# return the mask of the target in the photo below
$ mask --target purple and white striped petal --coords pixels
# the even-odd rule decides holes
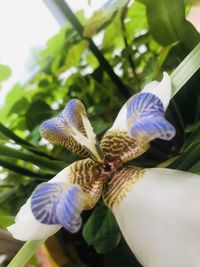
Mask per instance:
[[[86,159],[75,162],[61,171],[53,178],[46,183],[40,184],[34,191],[31,196],[23,206],[22,206],[17,215],[14,224],[8,227],[9,232],[13,235],[14,238],[24,241],[46,239],[55,233],[63,226],[69,231],[74,232],[78,231],[81,226],[82,219],[81,219],[80,215],[83,210],[91,209],[95,206],[101,195],[103,185],[106,178],[103,174],[102,171],[96,162],[90,159]]]
[[[165,111],[169,103],[171,96],[171,83],[170,78],[167,73],[164,73],[163,78],[161,82],[153,81],[147,85],[145,87],[141,92],[131,97],[122,107],[113,125],[105,134],[101,142],[101,148],[105,156],[106,160],[116,167],[118,167],[124,163],[139,156],[148,150],[150,141],[156,138],[167,140],[172,139],[175,134],[175,129],[165,118]]]
[[[36,188],[33,193],[31,197],[31,209],[34,216],[41,223],[49,225],[53,225],[57,224],[65,227],[68,231],[72,232],[76,232],[80,229],[82,221],[80,214],[82,212],[84,203],[84,194],[81,189],[79,185],[68,185],[64,183],[43,183]]]
[[[173,138],[175,134],[175,128],[165,119],[164,114],[164,110],[163,105],[160,99],[156,95],[149,93],[143,93],[143,92],[134,96],[128,101],[127,106],[127,115],[128,131],[129,135],[133,137],[140,143],[144,142],[145,143],[149,142],[155,138],[159,138],[165,140],[169,140]]]

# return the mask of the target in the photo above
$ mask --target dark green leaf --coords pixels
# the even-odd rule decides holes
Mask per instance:
[[[8,157],[17,159],[21,159],[26,162],[30,162],[37,165],[42,167],[45,168],[56,171],[59,171],[67,165],[64,162],[53,160],[48,159],[43,156],[35,155],[33,153],[20,151],[20,150],[12,148],[7,147],[9,146],[2,145],[0,142],[0,155],[4,157]]]
[[[145,4],[147,8],[147,15],[150,28],[152,34],[155,39],[161,44],[166,46],[172,44],[176,42],[180,42],[188,51],[192,50],[200,41],[200,35],[190,22],[185,19],[185,12],[184,1],[180,0],[158,0],[160,1],[154,0],[141,0],[141,2]]]
[[[184,171],[191,170],[189,169],[199,161],[200,149],[200,142],[197,146],[196,144],[192,146],[184,152],[174,161],[169,166],[169,168],[179,169]]]
[[[97,252],[102,254],[107,253],[113,250],[121,240],[121,235],[118,226],[114,217],[110,210],[103,204],[102,203],[96,207],[91,216],[87,222],[84,226],[83,230],[83,234],[84,238],[88,244],[89,245],[93,245]]]

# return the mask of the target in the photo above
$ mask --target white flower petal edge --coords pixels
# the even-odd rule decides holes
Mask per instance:
[[[195,174],[175,170],[155,168],[153,169],[146,169],[145,175],[136,182],[131,191],[129,191],[119,204],[113,207],[113,211],[121,230],[129,246],[140,262],[145,267],[200,267],[200,253],[199,255],[200,242],[200,176]]]
[[[172,93],[171,84],[171,80],[169,75],[165,72],[163,74],[163,78],[160,82],[154,81],[153,81],[146,85],[142,91],[140,92],[146,92],[151,93],[157,96],[161,101],[163,105],[165,112],[167,108],[171,99]]]
[[[13,235],[14,238],[22,241],[47,239],[48,237],[52,235],[60,229],[62,227],[59,225],[49,225],[43,224],[36,220],[31,210],[30,202],[30,198],[29,198],[26,203],[22,206],[17,215],[15,220],[15,224],[12,225],[7,228],[9,232]],[[66,168],[59,172],[55,177],[51,179],[48,183],[61,182],[67,182],[67,178],[69,174],[69,167],[66,167]]]

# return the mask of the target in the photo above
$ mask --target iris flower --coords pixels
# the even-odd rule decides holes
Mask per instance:
[[[142,265],[146,267],[200,267],[200,256],[199,252],[200,244],[200,179],[198,175],[180,171],[161,168],[151,168],[123,167],[123,164],[141,155],[149,149],[151,141],[157,138],[169,140],[175,136],[175,129],[165,118],[165,112],[171,98],[171,80],[165,72],[161,82],[153,81],[147,85],[141,92],[132,96],[121,109],[113,125],[105,134],[99,144],[87,116],[85,108],[79,100],[73,99],[68,102],[64,109],[58,116],[43,123],[40,129],[42,137],[54,144],[60,145],[87,159],[75,162],[61,171],[51,180],[38,186],[17,214],[15,223],[7,228],[17,240],[34,240],[45,239],[52,235],[62,227],[73,233],[77,232],[82,225],[81,212],[93,208],[102,195],[105,203],[112,211],[129,246]]]

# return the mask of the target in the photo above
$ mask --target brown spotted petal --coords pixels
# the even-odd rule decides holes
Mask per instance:
[[[119,112],[116,118],[112,127],[106,132],[101,141],[100,146],[103,153],[106,159],[112,167],[114,169],[118,168],[119,167],[124,163],[141,155],[142,154],[149,148],[148,144],[142,145],[144,144],[141,145],[137,142],[135,138],[131,137],[128,132],[127,110],[128,100],[123,106]]]
[[[88,198],[88,203],[85,203],[85,205],[84,209],[90,209],[94,207],[99,199],[100,199],[102,193],[102,189],[105,182],[108,178],[110,173],[106,173],[103,168],[100,167],[96,162],[91,159],[85,159],[76,162],[69,166],[69,182],[75,184],[79,184],[83,192],[87,193],[90,198]]]
[[[149,145],[141,146],[137,143],[135,139],[128,135],[127,131],[118,129],[116,128],[111,128],[111,129],[107,131],[105,135],[104,135],[100,144],[101,149],[106,159],[112,167],[114,169],[118,168],[120,166],[124,163],[137,157],[144,153],[147,149],[148,149]]]
[[[66,105],[63,111],[55,118],[46,121],[42,124],[40,128],[40,132],[43,138],[52,143],[60,145],[66,148],[79,155],[86,157],[91,156],[95,160],[99,162],[103,162],[103,157],[99,148],[98,143],[96,139],[96,135],[94,133],[91,125],[87,117],[87,114],[84,105],[80,101],[76,99],[71,99]]]
[[[124,167],[113,173],[111,177],[107,183],[105,184],[103,192],[103,198],[106,205],[111,208],[118,205],[126,196],[127,193],[131,191],[135,183],[144,175],[145,171],[144,169],[138,168]]]

